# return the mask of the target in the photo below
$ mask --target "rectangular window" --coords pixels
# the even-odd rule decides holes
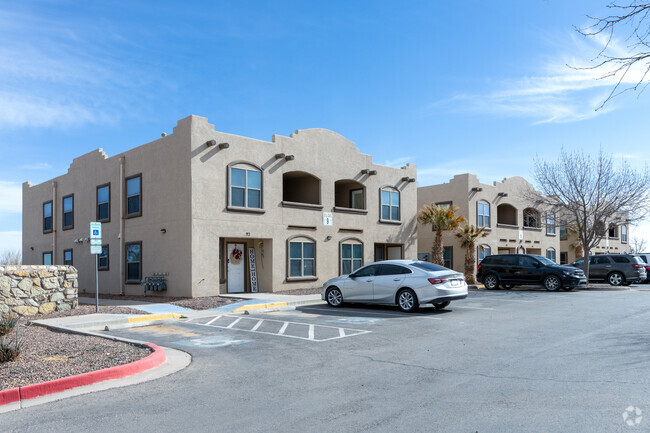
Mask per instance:
[[[547,249],[546,252],[546,258],[547,258],[555,262],[556,260],[556,251],[553,249]]]
[[[109,266],[109,246],[107,245],[103,245],[102,248],[101,254],[99,254],[98,261],[98,270],[101,271],[106,271],[110,269]]]
[[[489,203],[483,202],[477,202],[477,223],[478,227],[490,227],[490,207]]]
[[[231,206],[254,208],[261,209],[262,188],[261,181],[261,172],[256,170],[250,170],[239,168],[231,168],[230,175],[230,202]]]
[[[363,264],[363,248],[362,244],[353,244],[345,243],[341,245],[341,275],[349,274],[355,271],[360,268]]]
[[[551,213],[547,213],[546,218],[546,234],[549,235],[555,235],[556,233],[555,218],[555,214]]]
[[[395,191],[387,190],[381,190],[381,219],[391,221],[399,221],[400,219],[399,196],[399,192]]]
[[[52,206],[53,202],[51,200],[47,202],[43,203],[43,233],[48,233],[52,232],[52,225],[53,221],[52,216]]]
[[[628,240],[627,226],[623,226],[625,225],[621,226],[621,242],[626,243]]]
[[[73,251],[72,249],[68,249],[63,251],[64,261],[64,265],[73,266]]]
[[[561,240],[567,240],[568,237],[566,227],[566,222],[564,221],[560,221],[559,228],[560,241]]]
[[[443,250],[443,255],[444,267],[451,269],[452,269],[453,263],[453,247],[444,247]]]
[[[485,257],[491,255],[491,248],[488,246],[479,246],[478,249],[478,255],[477,253],[478,259],[478,263],[480,264]]]
[[[43,265],[52,265],[52,252],[44,252],[42,256],[42,259]]]
[[[364,190],[362,189],[358,189],[354,190],[350,190],[350,198],[351,208],[356,209],[365,209],[364,198]]]
[[[125,283],[131,283],[140,284],[142,277],[142,264],[141,260],[142,256],[142,242],[133,242],[125,244],[125,256],[126,266]]]
[[[126,179],[126,213],[125,218],[137,217],[142,215],[142,196],[141,191],[142,187],[141,182],[142,174],[137,174]]]
[[[296,277],[315,276],[315,242],[289,242],[289,277]]]
[[[96,213],[96,220],[100,222],[110,222],[110,183],[103,185],[97,186],[96,195],[97,206]]]
[[[63,197],[63,223],[62,230],[74,229],[74,194],[73,194]]]

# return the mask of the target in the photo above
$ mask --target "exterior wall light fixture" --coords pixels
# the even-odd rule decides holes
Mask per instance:
[[[165,234],[166,232],[166,228],[162,228],[160,229],[161,233]]]
[[[291,161],[295,159],[295,156],[293,155],[288,155],[284,157],[286,161]]]
[[[327,241],[332,240],[332,236],[330,235],[329,234],[326,238]]]
[[[275,158],[278,159],[282,159],[286,157],[285,153],[277,153],[276,155],[275,153]]]

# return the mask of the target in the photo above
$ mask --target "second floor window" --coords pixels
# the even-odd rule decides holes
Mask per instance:
[[[556,233],[555,218],[555,214],[549,212],[546,216],[546,233],[550,235],[555,235]]]
[[[621,242],[627,242],[628,240],[627,226],[623,226],[625,225],[621,226]]]
[[[567,234],[566,223],[565,221],[560,221],[559,228],[560,240],[567,240],[568,236]]]
[[[142,207],[141,184],[141,175],[136,175],[126,179],[126,213],[125,217],[134,217],[142,215]]]
[[[52,232],[52,201],[50,201],[43,204],[43,233],[48,233]]]
[[[399,192],[387,189],[383,189],[381,192],[381,219],[391,221],[400,221],[400,202]]]
[[[230,170],[230,206],[262,209],[262,185],[261,172],[254,169],[240,168],[232,167]]]
[[[110,221],[110,185],[108,184],[106,185],[102,185],[97,187],[97,208],[96,215],[97,221],[104,222]]]
[[[490,204],[484,201],[478,201],[477,204],[477,223],[478,227],[490,227]]]
[[[63,198],[63,224],[62,228],[65,230],[74,228],[74,195],[70,195]]]

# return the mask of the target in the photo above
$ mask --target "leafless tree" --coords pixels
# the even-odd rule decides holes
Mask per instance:
[[[5,250],[0,253],[0,265],[17,265],[21,264],[22,257],[20,250]]]
[[[602,108],[610,99],[628,90],[636,90],[641,86],[646,87],[650,72],[650,2],[633,0],[621,1],[617,0],[608,4],[607,8],[611,11],[611,15],[599,17],[587,16],[592,20],[592,24],[584,28],[575,29],[584,36],[595,38],[605,36],[605,44],[594,60],[592,66],[577,69],[588,69],[602,71],[601,79],[614,79],[615,84],[609,95],[598,108]],[[619,53],[613,46],[613,39],[615,34],[621,36],[626,43],[626,53]],[[637,70],[640,75],[637,77],[631,77]],[[626,87],[625,83],[630,81],[633,83]]]
[[[535,200],[536,206],[544,208],[559,215],[573,226],[584,250],[585,257],[589,256],[591,249],[603,239],[610,224],[627,225],[644,217],[650,210],[650,172],[646,166],[644,170],[636,171],[623,161],[620,166],[615,167],[611,156],[600,151],[596,157],[589,156],[582,151],[568,152],[562,149],[558,159],[551,161],[535,160],[535,177],[540,193],[529,192],[529,197]],[[585,275],[589,276],[589,260],[584,260]]]
[[[630,249],[630,253],[642,253],[646,252],[646,239],[636,237],[630,239],[630,244],[629,242]]]

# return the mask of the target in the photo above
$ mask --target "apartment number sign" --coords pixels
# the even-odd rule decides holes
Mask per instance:
[[[323,225],[328,226],[332,226],[333,224],[333,213],[331,212],[323,212]]]

